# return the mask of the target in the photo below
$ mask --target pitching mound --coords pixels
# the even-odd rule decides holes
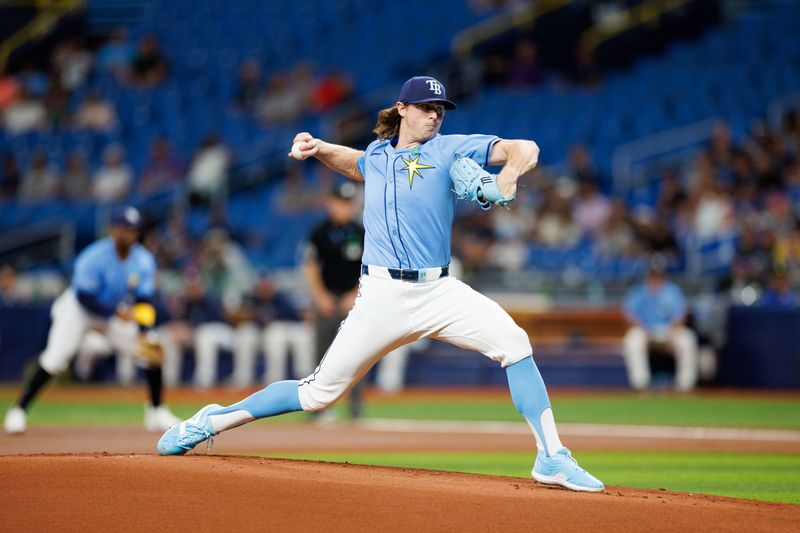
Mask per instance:
[[[657,491],[610,487],[604,494],[582,494],[538,485],[533,480],[420,470],[227,456],[160,457],[152,455],[68,454],[0,456],[3,482],[0,486],[0,521],[3,531],[169,530],[186,531],[226,530],[407,531],[447,530],[452,531],[522,530],[581,531],[686,531],[712,528],[727,531],[787,531],[800,523],[800,506]]]

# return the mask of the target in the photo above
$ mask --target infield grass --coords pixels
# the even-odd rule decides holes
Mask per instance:
[[[686,452],[581,452],[576,455],[581,465],[608,485],[640,488],[665,489],[675,491],[710,494],[796,504],[800,504],[800,455],[790,454],[708,453]],[[430,453],[408,452],[360,453],[279,455],[286,458],[315,460],[387,466],[429,469],[530,478],[533,456],[525,452],[481,453],[464,452]]]
[[[568,423],[623,424],[788,429],[800,429],[800,396],[758,396],[752,393],[742,396],[733,394],[691,395],[618,393],[605,392],[572,394],[556,392],[551,398],[557,422]],[[30,421],[34,423],[60,425],[97,424],[140,424],[142,416],[145,395],[143,390],[108,388],[94,388],[94,396],[86,398],[87,387],[74,388],[74,397],[70,387],[59,387],[53,391],[45,390],[30,410]],[[484,394],[461,394],[451,397],[444,393],[437,393],[430,396],[421,395],[375,396],[369,398],[365,410],[365,417],[428,420],[485,421],[522,421],[507,393]],[[173,394],[168,391],[167,400],[176,415],[187,418],[204,405],[214,402],[225,405],[247,396],[246,392],[178,392]],[[0,390],[0,408],[10,405],[17,397],[18,389],[3,386]],[[305,420],[306,414],[283,415],[276,421],[285,422]],[[333,407],[342,419],[347,418],[346,401]]]

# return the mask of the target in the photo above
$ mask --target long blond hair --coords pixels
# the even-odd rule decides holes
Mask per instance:
[[[377,136],[378,140],[393,139],[399,135],[401,117],[396,107],[394,106],[379,111],[376,125],[373,131]]]

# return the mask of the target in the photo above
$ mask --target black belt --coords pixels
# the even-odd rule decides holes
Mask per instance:
[[[397,280],[410,281],[415,282],[420,281],[420,270],[406,269],[398,269],[388,268],[387,270],[392,278]],[[441,272],[438,279],[439,279],[449,276],[449,266],[441,267]],[[363,265],[362,263],[361,273],[365,275],[369,275],[369,269],[368,265]],[[426,269],[421,272],[424,272],[428,269]]]

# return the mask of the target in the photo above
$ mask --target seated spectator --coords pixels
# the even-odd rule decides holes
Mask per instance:
[[[0,179],[0,198],[7,200],[11,200],[16,199],[21,183],[21,175],[17,160],[13,152],[9,151],[4,154],[2,164]]]
[[[681,391],[691,390],[696,386],[698,375],[698,345],[695,333],[685,325],[687,310],[687,306],[681,288],[666,279],[666,264],[663,258],[656,256],[650,260],[645,281],[629,290],[625,297],[623,310],[630,326],[624,338],[623,349],[630,385],[637,390],[645,390],[651,383],[651,374],[648,356],[652,350],[666,351],[672,354],[676,360],[675,388]]]
[[[96,56],[96,61],[97,69],[102,73],[111,74],[119,80],[126,80],[129,75],[129,70],[134,58],[135,51],[133,46],[129,39],[128,30],[123,27],[117,27],[112,32],[108,41],[98,49]]]
[[[59,185],[59,177],[48,161],[44,153],[40,151],[36,151],[32,157],[30,166],[23,178],[20,193],[20,200],[27,202],[37,202],[49,200],[55,198]]]
[[[241,246],[231,238],[226,230],[218,227],[206,233],[198,253],[196,266],[199,270],[200,275],[210,291],[221,298],[226,309],[232,310],[240,306],[244,295],[251,290],[256,278],[254,271]]]
[[[7,132],[13,135],[22,134],[31,131],[44,129],[47,124],[47,114],[46,109],[42,101],[31,97],[24,88],[19,90],[19,95],[17,99],[5,107],[3,114],[3,126]]]
[[[155,35],[150,34],[143,37],[139,43],[136,54],[132,60],[130,74],[133,81],[146,87],[152,87],[160,83],[166,78],[169,69],[167,61],[162,52],[158,41]]]
[[[15,307],[21,301],[17,290],[16,279],[16,270],[9,264],[0,265],[0,307],[10,308],[11,307]]]
[[[192,159],[187,175],[189,189],[193,196],[201,201],[208,201],[214,199],[227,188],[228,172],[232,154],[218,136],[212,134],[207,136]]]
[[[93,198],[99,202],[116,202],[125,199],[130,193],[133,179],[131,169],[124,161],[124,151],[119,144],[111,144],[105,150],[103,156],[103,164],[94,175],[92,193]]]
[[[152,142],[149,158],[139,180],[138,187],[140,194],[146,196],[153,193],[174,188],[182,184],[184,168],[180,158],[174,153],[168,140],[162,137],[158,137]]]
[[[313,112],[318,113],[324,113],[349,98],[352,94],[352,82],[348,76],[343,72],[334,70],[319,79],[315,85],[311,95],[310,107]]]
[[[778,308],[797,308],[800,303],[800,299],[792,288],[790,278],[787,272],[780,270],[773,270],[770,276],[768,285],[758,302],[760,306]]]
[[[59,129],[70,121],[69,97],[65,89],[55,83],[50,87],[45,96],[44,101],[48,123],[51,128]]]
[[[263,85],[261,77],[261,67],[259,62],[255,59],[247,59],[240,67],[238,75],[238,87],[236,92],[235,101],[240,108],[249,112],[253,112],[262,93],[263,89]]]
[[[90,199],[91,183],[91,178],[84,155],[78,151],[73,151],[68,158],[62,182],[62,188],[61,193],[63,197],[73,200],[86,201]]]
[[[256,111],[257,116],[266,123],[285,123],[294,121],[308,111],[310,97],[309,91],[313,83],[310,69],[303,65],[299,65],[292,72],[275,74],[269,82],[265,91],[259,100]]]
[[[76,128],[93,132],[101,133],[110,132],[116,129],[118,125],[118,120],[116,110],[114,106],[110,101],[105,99],[96,91],[91,91],[75,113],[73,123]]]
[[[314,338],[312,328],[302,317],[289,298],[278,290],[269,278],[261,277],[251,294],[246,296],[237,313],[236,340],[234,350],[234,370],[232,385],[241,388],[252,386],[256,353],[260,348],[266,359],[266,369],[265,380],[266,384],[287,379],[287,363],[290,351],[293,357],[294,380],[310,375],[314,367]]]
[[[15,76],[20,85],[25,88],[28,93],[31,97],[40,99],[44,97],[47,92],[50,85],[50,81],[46,73],[37,68],[33,61],[26,60],[21,69]]]
[[[584,179],[579,182],[579,188],[578,197],[575,203],[574,212],[574,217],[583,232],[592,236],[596,236],[601,233],[606,224],[611,212],[611,203],[598,189],[597,183],[588,179]]]
[[[53,65],[58,76],[60,86],[70,93],[84,85],[91,71],[93,62],[93,56],[77,38],[71,38],[57,45],[53,53]]]
[[[512,88],[528,88],[537,86],[544,81],[544,73],[540,62],[538,45],[531,39],[521,39],[516,44],[514,57],[508,69],[506,84]]]
[[[0,111],[3,111],[18,98],[21,87],[19,83],[14,76],[8,74],[0,69]]]
[[[631,223],[626,204],[620,199],[615,199],[611,204],[609,216],[601,231],[597,236],[595,250],[599,256],[608,258],[615,257],[633,257],[638,250],[634,228]]]
[[[564,248],[571,248],[578,243],[582,235],[580,227],[573,217],[572,202],[575,191],[574,183],[569,180],[560,180],[550,195],[550,201],[546,203],[535,227],[537,242],[547,247]]]

